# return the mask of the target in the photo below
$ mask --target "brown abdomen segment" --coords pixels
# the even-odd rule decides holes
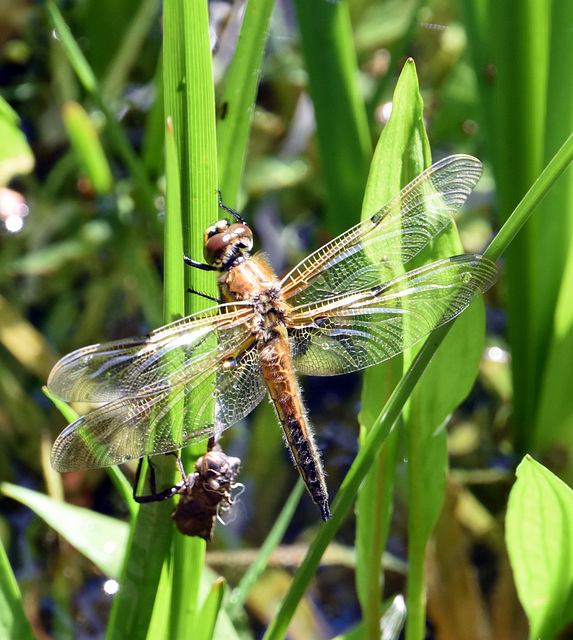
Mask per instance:
[[[324,522],[331,518],[328,501],[328,494],[319,452],[315,444],[313,433],[307,418],[292,364],[285,331],[285,337],[278,334],[260,348],[260,357],[263,373],[280,422],[283,428],[285,439],[293,461],[304,481],[313,500],[320,509]]]

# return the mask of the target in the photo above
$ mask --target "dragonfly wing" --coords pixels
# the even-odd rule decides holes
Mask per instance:
[[[497,279],[498,271],[494,263],[480,255],[461,255],[441,260],[414,270],[364,291],[334,297],[316,304],[305,305],[294,309],[291,314],[289,332],[292,344],[294,361],[297,371],[309,375],[321,376],[348,373],[379,363],[396,355],[420,341],[434,329],[457,317],[480,292],[486,291]]]
[[[260,360],[252,338],[243,330],[243,342],[249,345],[242,351],[238,348],[236,357],[223,359],[216,371],[207,368],[196,373],[190,386],[185,379],[172,387],[152,395],[121,399],[105,405],[80,418],[65,429],[56,440],[52,450],[52,465],[58,472],[74,471],[118,464],[130,459],[170,452],[220,433],[250,413],[265,395],[266,386],[261,374]]]
[[[145,396],[158,393],[184,381],[190,383],[197,373],[216,366],[225,350],[236,348],[236,343],[242,341],[241,332],[235,328],[250,319],[251,311],[247,305],[229,304],[211,308],[204,312],[187,317],[160,328],[143,337],[89,346],[75,351],[62,358],[53,368],[48,381],[48,389],[58,398],[68,401],[95,402],[111,402],[126,397]],[[216,333],[218,340],[213,339]]]
[[[400,273],[401,267],[411,259],[435,236],[449,224],[475,186],[481,175],[481,163],[471,156],[455,155],[437,162],[411,182],[376,214],[345,232],[309,256],[289,273],[281,283],[282,293],[291,305],[302,305],[325,300],[334,295],[369,288]]]

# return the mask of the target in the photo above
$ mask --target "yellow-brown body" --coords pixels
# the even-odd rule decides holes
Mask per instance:
[[[287,334],[289,305],[281,296],[277,276],[261,254],[235,262],[229,270],[220,270],[219,287],[223,301],[250,301],[254,311],[251,332],[255,338],[260,359],[262,372],[284,433],[285,440],[293,461],[298,468],[314,501],[320,509],[324,520],[330,518],[327,489],[319,453],[314,441],[313,433],[306,414],[292,361]]]

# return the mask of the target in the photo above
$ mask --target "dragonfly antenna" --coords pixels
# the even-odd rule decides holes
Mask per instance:
[[[236,220],[246,225],[247,224],[246,222],[238,212],[224,205],[223,206],[222,198],[222,194],[220,189],[218,189],[219,197],[219,207],[234,216]]]

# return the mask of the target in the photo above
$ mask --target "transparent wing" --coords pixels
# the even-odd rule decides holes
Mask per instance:
[[[179,384],[191,384],[195,377],[206,371],[214,372],[220,362],[236,356],[236,351],[244,340],[247,330],[240,327],[252,316],[249,305],[229,304],[218,306],[182,319],[153,331],[147,336],[85,347],[68,354],[55,365],[49,376],[48,389],[56,396],[66,401],[97,402],[111,402],[126,397],[141,397],[159,393]]]
[[[325,300],[336,294],[367,289],[400,273],[400,267],[408,262],[435,236],[449,224],[475,186],[481,175],[481,163],[471,156],[455,155],[437,162],[410,183],[371,218],[356,225],[309,256],[290,272],[281,283],[282,293],[291,305],[301,305]]]
[[[218,434],[251,412],[265,395],[266,386],[261,374],[260,360],[252,338],[246,328],[228,329],[233,335],[238,354],[236,358],[225,358],[219,365],[215,374],[212,366],[195,368],[193,377],[182,376],[174,386],[146,396],[125,397],[105,405],[82,417],[66,428],[57,439],[52,450],[52,465],[58,471],[63,472],[102,467],[121,463],[129,459],[169,452]],[[233,341],[228,337],[226,345]]]
[[[424,338],[434,329],[457,317],[480,292],[486,291],[497,280],[498,270],[494,263],[478,255],[462,255],[441,260],[414,270],[364,291],[336,296],[324,301],[294,308],[290,316],[289,332],[295,366],[300,373],[319,376],[347,373],[376,364],[395,356]]]

